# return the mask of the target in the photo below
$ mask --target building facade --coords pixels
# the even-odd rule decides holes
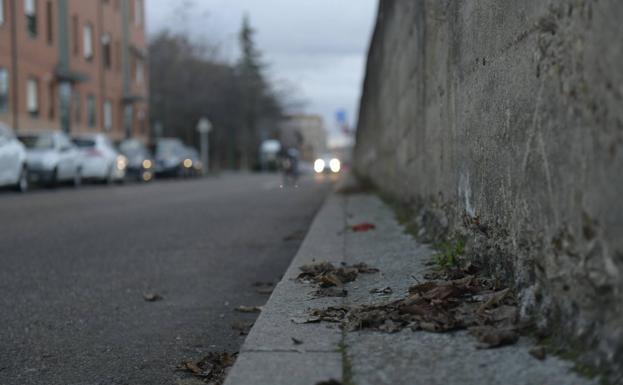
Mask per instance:
[[[308,162],[313,162],[319,156],[323,155],[327,150],[327,131],[325,127],[323,118],[318,115],[297,114],[286,116],[281,126],[280,134],[280,138],[282,145],[288,148],[296,148],[300,150],[301,154],[301,159]]]
[[[144,0],[0,0],[0,120],[17,130],[58,129],[71,133],[102,132],[117,140],[131,136],[147,140],[149,136],[147,56],[144,15]]]

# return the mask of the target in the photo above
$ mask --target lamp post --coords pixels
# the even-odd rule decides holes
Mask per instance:
[[[201,160],[204,166],[205,171],[208,172],[209,170],[209,134],[212,129],[212,125],[208,119],[204,117],[200,119],[197,125],[197,130],[200,135],[200,144]]]

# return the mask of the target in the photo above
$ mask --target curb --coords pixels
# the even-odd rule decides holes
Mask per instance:
[[[310,298],[311,286],[294,282],[299,273],[299,266],[321,260],[336,263],[344,261],[344,241],[343,232],[346,221],[344,206],[344,198],[332,192],[327,198],[314,220],[301,246],[282,279],[277,285],[242,346],[237,360],[225,381],[225,385],[255,385],[259,384],[286,385],[311,385],[331,379],[342,379],[342,355],[340,348],[342,333],[338,325],[327,325],[323,323],[307,324],[296,324],[292,319],[304,315],[303,309],[338,305],[343,302],[343,298]],[[293,339],[303,343],[296,344]]]

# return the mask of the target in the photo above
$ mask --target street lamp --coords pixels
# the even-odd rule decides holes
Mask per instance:
[[[201,159],[207,173],[209,170],[209,134],[212,129],[212,125],[208,119],[204,117],[200,119],[197,125],[197,130],[200,135],[200,141]]]

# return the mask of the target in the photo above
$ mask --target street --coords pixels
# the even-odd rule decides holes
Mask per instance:
[[[174,370],[183,359],[198,359],[210,351],[237,351],[244,338],[231,324],[241,320],[252,321],[257,315],[235,312],[235,307],[262,305],[269,296],[257,292],[254,282],[278,282],[298,248],[312,219],[330,187],[330,182],[308,178],[301,181],[299,188],[281,189],[278,174],[229,174],[190,181],[167,181],[111,187],[89,186],[79,189],[38,190],[24,195],[0,191],[0,385],[172,384],[185,375]],[[161,300],[151,302],[144,299],[146,294],[160,295]]]

